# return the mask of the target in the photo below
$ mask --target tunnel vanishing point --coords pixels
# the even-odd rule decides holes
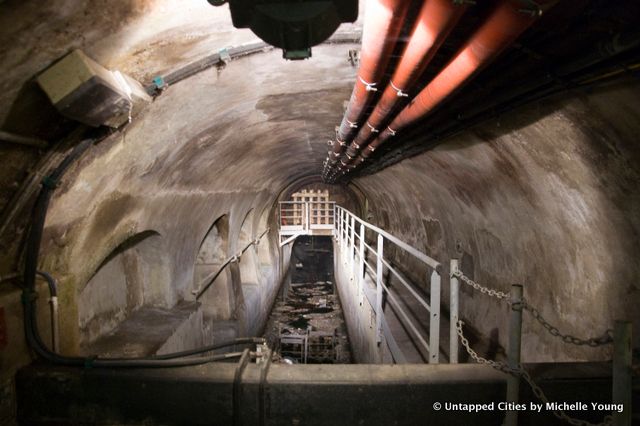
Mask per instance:
[[[116,0],[105,2],[70,0],[0,0],[0,425],[640,425],[640,260],[640,2],[631,0],[428,0],[294,1]]]

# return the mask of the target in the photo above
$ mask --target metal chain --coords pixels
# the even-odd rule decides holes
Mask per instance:
[[[497,370],[510,375],[523,378],[530,387],[535,396],[546,405],[550,402],[541,388],[535,383],[528,372],[520,365],[515,368],[501,362],[486,359],[478,355],[470,346],[468,339],[464,336],[462,328],[464,324],[462,320],[458,320],[456,324],[457,333],[463,346],[469,355],[476,363],[488,365]],[[595,424],[588,421],[569,417],[564,410],[552,410],[554,416],[574,426],[611,426],[614,418],[610,415],[605,416],[602,422]]]
[[[523,298],[523,308],[531,313],[531,314],[552,336],[560,338],[564,343],[576,345],[578,346],[587,345],[591,347],[597,347],[613,343],[612,330],[608,329],[602,337],[583,339],[567,334],[563,334],[554,326],[549,323],[541,314],[539,310],[531,305]]]
[[[592,347],[597,347],[613,343],[612,330],[608,329],[602,337],[583,339],[571,335],[561,333],[558,328],[549,323],[542,315],[539,310],[530,304],[523,297],[522,302],[522,307],[530,313],[552,336],[560,338],[565,343],[580,346],[586,345]],[[451,271],[451,275],[459,279],[466,284],[479,291],[484,294],[495,297],[500,300],[504,300],[507,304],[511,304],[510,295],[511,294],[485,287],[475,282],[465,275],[459,270]]]
[[[454,271],[451,271],[451,275],[459,279],[466,284],[479,291],[484,294],[501,299],[506,299],[507,303],[509,303],[509,293],[504,292],[488,288],[481,285],[472,280],[465,275],[458,269]]]

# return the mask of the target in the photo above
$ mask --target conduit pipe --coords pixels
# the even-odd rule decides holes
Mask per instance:
[[[52,349],[55,353],[59,351],[59,332],[58,309],[57,284],[56,280],[48,273],[39,270],[35,273],[43,278],[47,283],[49,288],[51,309],[50,312],[51,319],[52,339]]]
[[[380,129],[388,120],[391,114],[408,101],[410,92],[448,35],[455,26],[466,9],[466,4],[461,4],[451,0],[426,0],[423,4],[407,45],[403,53],[402,58],[383,94],[369,118],[365,126],[362,126],[357,135],[347,150],[346,154],[348,158],[347,164],[356,157],[359,151],[378,134]]]
[[[40,139],[32,137],[20,135],[2,130],[0,130],[0,140],[5,141],[10,143],[19,144],[23,145],[30,146],[41,149],[45,149],[50,145],[47,141]]]
[[[413,124],[427,115],[444,100],[461,87],[475,74],[490,63],[534,22],[540,14],[531,9],[531,2],[520,0],[503,0],[447,66],[402,110],[380,135],[364,149],[354,163],[356,167],[374,152],[378,147],[400,131]],[[538,3],[554,4],[555,0]]]
[[[379,89],[378,85],[385,72],[402,27],[408,7],[411,2],[404,0],[370,0],[367,4],[363,33],[359,70],[347,109],[344,115],[332,150],[329,157],[330,162],[334,163],[342,153],[347,142],[353,138],[355,131],[363,117],[366,105],[370,103],[374,93]]]

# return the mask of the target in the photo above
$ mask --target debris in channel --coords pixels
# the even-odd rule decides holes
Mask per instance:
[[[319,281],[311,283],[299,283],[291,284],[287,295],[277,301],[267,325],[265,336],[270,347],[275,349],[274,361],[290,364],[307,363],[351,363],[351,355],[348,344],[346,328],[340,304],[331,281]]]

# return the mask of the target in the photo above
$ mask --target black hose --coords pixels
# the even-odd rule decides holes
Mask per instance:
[[[44,178],[42,182],[42,187],[36,200],[32,216],[31,225],[27,239],[24,275],[24,288],[22,298],[24,306],[24,318],[26,339],[28,344],[38,355],[51,362],[64,365],[85,365],[85,359],[78,357],[69,357],[61,356],[49,350],[42,340],[38,331],[36,317],[36,301],[37,295],[35,285],[37,266],[43,230],[49,203],[53,191],[58,184],[60,178],[73,162],[83,154],[93,143],[102,138],[87,138],[75,146],[71,152],[50,175]]]
[[[57,283],[55,279],[48,273],[43,271],[36,271],[37,275],[39,275],[44,278],[48,285],[50,294],[50,297],[57,297]]]
[[[247,337],[245,338],[237,338],[228,342],[224,342],[190,350],[168,354],[154,355],[150,358],[159,360],[166,359],[171,359],[184,357],[192,355],[199,354],[222,348],[231,346],[239,344],[254,344],[252,343],[261,344],[267,341],[263,338],[251,337]]]
[[[167,360],[141,359],[116,360],[112,359],[96,359],[86,365],[89,367],[124,368],[155,368],[178,367],[194,366],[212,362],[241,357],[244,352],[233,352],[231,353],[219,354],[202,357],[168,361]],[[255,353],[251,355],[255,358]]]
[[[42,188],[37,198],[32,215],[32,221],[27,240],[24,276],[25,285],[22,296],[26,342],[40,356],[46,360],[55,364],[73,366],[116,368],[147,368],[191,366],[240,356],[240,353],[221,354],[181,360],[169,359],[173,357],[185,356],[181,353],[162,355],[167,359],[157,358],[105,359],[63,356],[52,351],[43,343],[37,326],[36,313],[36,304],[37,294],[35,284],[39,254],[43,231],[48,208],[52,193],[64,173],[84,152],[96,142],[104,138],[104,134],[97,137],[85,139],[74,147],[72,151],[48,177],[44,178],[42,182]],[[49,274],[40,273],[48,282],[55,292],[55,280]],[[183,352],[202,353],[198,349]]]
[[[25,288],[35,292],[35,279],[41,241],[48,207],[52,192],[58,184],[60,178],[73,162],[83,154],[93,143],[102,138],[89,138],[84,140],[74,147],[72,151],[51,174],[43,179],[42,183],[42,187],[35,204],[30,231],[28,236],[25,262],[24,281]]]

